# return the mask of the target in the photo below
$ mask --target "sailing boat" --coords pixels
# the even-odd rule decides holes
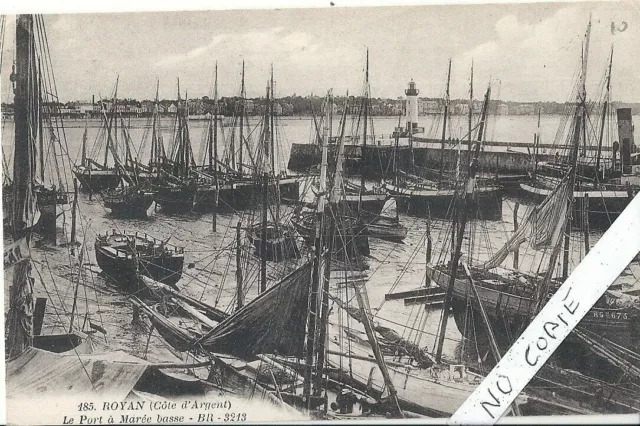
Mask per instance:
[[[450,209],[456,193],[455,186],[456,176],[445,170],[445,158],[447,153],[456,155],[454,162],[460,165],[464,158],[461,152],[462,140],[457,141],[457,153],[451,149],[446,151],[447,140],[451,141],[447,136],[448,125],[450,113],[449,108],[449,91],[451,71],[451,60],[449,63],[444,101],[443,121],[440,156],[440,170],[432,170],[426,167],[421,167],[412,162],[410,171],[405,171],[396,165],[396,171],[393,182],[385,182],[385,188],[397,198],[399,210],[411,215],[423,217],[446,218],[450,213]],[[478,188],[472,206],[475,211],[481,211],[486,219],[499,219],[502,215],[502,207],[501,188],[490,181],[477,180]],[[477,130],[477,141],[482,143],[486,130],[487,115],[491,91],[490,85],[485,95],[480,120],[476,126],[472,128],[473,108],[473,65],[471,73],[467,140],[468,144],[466,161],[471,161],[471,152],[473,132]],[[418,91],[415,87],[415,83],[411,82],[406,92],[408,96],[417,96]],[[409,132],[409,146],[412,150],[412,132]],[[408,120],[417,118],[417,112],[415,118],[408,114]]]
[[[344,245],[334,245],[334,256],[336,261],[343,261],[354,269],[366,266],[360,257],[370,255],[369,246],[368,231],[365,225],[357,213],[353,213],[350,207],[352,203],[339,196],[335,201],[339,207],[333,212],[340,215],[340,221],[335,223],[338,228],[337,232],[344,240]],[[316,227],[318,219],[317,212],[299,210],[297,215],[291,219],[291,223],[308,244],[314,244],[317,237]],[[343,174],[346,116],[348,108],[348,97],[346,98],[341,124],[341,133],[339,139],[335,169],[332,175],[334,187],[344,190],[344,196],[346,193]],[[330,116],[333,94],[329,91],[325,99],[324,106],[326,116],[324,120],[324,130],[322,140],[324,144],[328,146]],[[317,199],[325,189],[321,185],[318,190]],[[320,174],[320,182],[327,179],[325,167],[325,175]]]
[[[124,164],[113,149],[112,154],[114,159],[116,172],[120,176],[121,180],[119,187],[114,189],[108,189],[102,193],[102,197],[104,205],[111,210],[113,214],[119,217],[124,217],[133,218],[138,217],[145,218],[148,210],[153,202],[155,196],[155,192],[151,188],[150,184],[142,179],[138,159],[133,157],[131,147],[132,142],[125,123],[120,115],[122,134],[125,146],[125,158]]]
[[[119,79],[118,75],[115,85],[112,98],[110,102],[100,101],[102,125],[101,129],[97,136],[91,151],[94,155],[87,155],[87,130],[83,135],[81,157],[80,163],[73,167],[73,172],[80,183],[82,189],[92,193],[115,188],[119,185],[121,179],[115,166],[109,163],[109,154],[111,153],[115,161],[114,153],[118,152],[117,139],[117,92]],[[97,159],[101,157],[105,158],[101,161]]]
[[[22,96],[28,96],[28,110],[30,127],[28,136],[34,145],[33,152],[34,158],[32,164],[35,171],[32,176],[35,182],[33,189],[36,196],[40,218],[35,226],[34,231],[38,232],[57,243],[57,228],[56,223],[60,213],[57,206],[68,204],[70,200],[66,189],[67,185],[62,171],[70,168],[70,164],[60,160],[62,153],[68,150],[64,132],[59,131],[63,127],[62,120],[56,117],[55,111],[57,104],[51,100],[55,95],[55,90],[49,68],[51,60],[48,53],[39,50],[32,33],[29,37],[22,38],[19,42],[28,44],[31,53],[24,53],[29,55],[28,69],[21,70],[29,73],[28,86]],[[2,200],[8,202],[5,216],[9,218],[10,205],[22,196],[16,194],[15,177],[13,181],[5,179],[3,185],[8,194]],[[14,65],[10,78],[15,88],[19,78],[18,71]],[[4,164],[5,172],[8,172],[8,164]],[[36,69],[43,66],[42,70]]]
[[[359,187],[345,181],[345,189],[344,200],[352,211],[364,212],[375,215],[379,215],[382,211],[388,198],[387,192],[380,188],[375,188],[370,190],[366,189],[364,173],[361,173],[361,181]],[[369,82],[369,52],[367,48],[366,54],[365,77],[363,93],[359,107],[357,110],[357,116],[354,118],[356,133],[360,126],[360,119],[362,116],[362,149],[366,150],[368,139],[371,135],[368,134],[371,117],[370,83]],[[374,128],[371,121],[371,129]]]
[[[225,161],[216,163],[224,169],[219,175],[218,207],[230,210],[240,210],[259,206],[262,202],[262,178],[258,170],[261,166],[257,161],[257,155],[250,142],[249,121],[247,115],[245,77],[245,65],[243,60],[242,65],[241,86],[239,99],[236,105],[235,114],[233,121],[233,130],[228,141]],[[276,176],[277,190],[282,198],[297,199],[299,195],[299,177],[289,175],[284,171],[278,171],[278,158],[277,144],[273,143],[271,149],[272,174]],[[275,116],[272,112],[270,120]],[[255,147],[259,150],[259,144]]]
[[[34,299],[34,279],[31,275],[33,265],[30,245],[34,227],[40,218],[36,196],[36,153],[38,138],[32,124],[40,112],[39,94],[32,83],[40,78],[39,60],[45,60],[42,55],[46,41],[43,17],[30,15],[17,15],[16,22],[15,110],[15,141],[13,183],[15,188],[12,215],[12,244],[5,248],[5,274],[12,274],[6,335],[6,381],[9,422],[16,422],[26,402],[36,397],[50,401],[55,398],[108,396],[113,400],[123,400],[129,397],[135,397],[137,392],[152,392],[153,386],[170,387],[181,393],[187,388],[194,395],[194,385],[178,377],[170,378],[162,372],[164,368],[128,355],[120,351],[106,352],[98,343],[83,333],[73,330],[76,303],[71,310],[71,321],[68,332],[62,334],[40,335],[43,323],[45,305]],[[204,394],[204,384],[200,382],[200,394]]]
[[[631,110],[627,108],[617,109],[617,118],[618,126],[610,125],[614,120],[611,105],[611,76],[613,61],[613,47],[612,47],[603,86],[604,95],[601,100],[600,116],[595,120],[589,117],[591,110],[596,109],[586,103],[586,88],[582,88],[585,98],[578,101],[584,103],[582,122],[584,137],[581,143],[581,149],[575,164],[573,164],[570,150],[563,153],[556,151],[556,161],[535,163],[531,183],[523,183],[519,185],[527,196],[540,202],[552,192],[559,179],[572,167],[576,167],[576,177],[573,197],[576,201],[573,218],[578,218],[583,207],[588,211],[590,226],[607,229],[640,190],[640,186],[631,178],[633,143],[633,128]],[[591,25],[589,21],[585,38],[583,53],[585,66],[582,72],[586,75],[586,64],[588,60]],[[603,145],[610,145],[613,150],[611,158],[604,158]],[[616,141],[612,142],[613,136],[609,130],[616,126],[620,143]],[[597,120],[599,129],[593,129],[597,134],[590,134],[592,127],[591,122]],[[562,126],[558,132],[558,136],[562,136]],[[596,140],[595,146],[590,142]]]
[[[476,314],[482,305],[498,335],[517,336],[546,302],[550,294],[554,293],[568,275],[570,247],[570,218],[574,202],[578,153],[581,144],[586,138],[584,122],[587,106],[585,93],[586,53],[583,57],[582,70],[576,89],[577,97],[574,106],[574,112],[568,139],[571,149],[569,170],[542,202],[530,210],[521,226],[517,228],[507,242],[489,260],[472,262],[471,254],[467,255],[460,266],[460,238],[464,230],[452,230],[459,240],[451,264],[441,262],[427,265],[428,276],[439,286],[446,290],[445,311],[451,303],[458,328],[462,331],[465,326],[466,306],[470,306]],[[640,309],[631,296],[619,297],[608,290],[578,325],[578,329],[584,329],[638,354],[640,338],[637,331],[640,324]],[[520,247],[526,243],[526,253],[533,257],[526,269],[518,264]],[[501,265],[512,252],[514,261],[513,269]],[[561,251],[563,255],[561,276],[556,276],[556,267]],[[587,237],[584,250],[589,250]],[[472,296],[472,286],[477,297]],[[588,237],[588,227],[584,235]]]
[[[330,270],[328,265],[323,269],[325,229],[330,233],[325,239],[329,245],[326,256],[330,260],[334,241],[344,247],[344,237],[335,231],[332,215],[328,216],[325,228],[325,215],[324,194],[318,200],[315,246],[312,258],[268,288],[263,283],[265,276],[261,274],[261,294],[246,305],[242,304],[242,295],[238,297],[239,308],[231,315],[214,318],[220,323],[214,325],[211,310],[206,314],[201,303],[195,304],[190,308],[181,303],[177,304],[201,324],[200,331],[209,327],[209,331],[200,336],[195,328],[179,327],[159,310],[149,307],[145,309],[152,321],[174,347],[199,352],[203,351],[226,367],[222,378],[226,381],[244,379],[245,384],[254,372],[253,383],[264,384],[259,381],[264,372],[262,365],[271,366],[275,394],[309,411],[326,404],[326,396],[320,395],[318,387],[324,371],[320,360],[312,366],[313,358],[324,355],[324,348],[314,348],[316,332],[320,335],[319,342],[323,342],[326,335],[326,322],[329,314],[328,292],[319,297],[321,289],[328,285]],[[292,383],[279,370],[282,366],[263,354],[275,354],[294,357],[298,359],[306,358],[308,370],[303,381],[296,378],[296,372]],[[336,184],[330,199],[331,209],[337,206],[337,195],[341,189],[341,171],[339,167],[335,180]],[[327,174],[327,147],[324,143],[320,185],[323,193]],[[184,302],[185,298],[173,292],[174,300],[179,297]],[[300,386],[304,388],[302,394],[296,393]],[[338,225],[336,229],[344,229],[348,225]],[[316,384],[312,391],[311,380]],[[143,302],[136,300],[140,306],[144,306]],[[312,369],[316,370],[318,374],[312,375]],[[344,129],[340,139],[344,139]],[[238,283],[239,292],[242,286]]]
[[[272,67],[270,83],[267,87],[266,99],[267,103],[264,116],[262,136],[262,195],[261,218],[260,223],[255,223],[247,230],[247,236],[256,249],[256,253],[261,259],[278,261],[300,256],[295,230],[291,225],[284,223],[285,219],[281,217],[278,178],[275,172],[274,144],[275,130],[273,115],[273,69]],[[275,199],[275,203],[269,203],[270,192]],[[272,221],[269,221],[269,214],[271,210]],[[272,186],[269,181],[274,182]]]
[[[157,82],[155,103],[150,125],[152,129],[152,139],[150,160],[148,165],[142,164],[139,158],[133,155],[133,144],[128,127],[120,114],[122,138],[124,145],[124,163],[114,148],[112,143],[108,145],[114,160],[114,168],[120,179],[120,183],[117,188],[110,188],[100,192],[105,207],[111,209],[113,216],[128,218],[146,218],[148,210],[154,201],[156,193],[152,188],[152,178],[157,175],[164,152],[158,129],[159,124],[158,103],[158,96],[159,82]],[[84,163],[85,156],[86,130],[83,139],[82,157]],[[143,138],[141,150],[145,143]]]
[[[178,103],[174,136],[169,157],[164,159],[163,165],[159,168],[159,175],[155,181],[153,187],[157,192],[156,201],[166,213],[184,213],[193,211],[200,182],[197,177],[193,176],[192,171],[196,166],[191,145],[188,118],[187,99],[182,102],[178,80]]]

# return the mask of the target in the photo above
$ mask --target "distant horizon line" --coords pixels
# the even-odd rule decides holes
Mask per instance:
[[[490,99],[490,103],[517,104],[571,104],[576,101],[557,101],[553,100],[535,101],[507,100],[499,99]],[[102,98],[94,101],[90,100],[58,100],[57,103],[62,104],[76,103],[83,104],[96,104],[102,101],[111,101],[113,98]],[[303,96],[295,93],[291,95],[281,96],[274,98],[275,101],[290,98],[299,98],[308,99],[312,98],[319,99],[326,97],[312,94]],[[155,102],[155,99],[141,99],[126,97],[117,97],[117,101],[138,102]],[[390,101],[406,101],[406,97],[402,98],[370,97],[371,100]],[[610,101],[611,104],[636,105],[640,106],[640,101]],[[468,103],[470,99],[460,98],[451,98],[450,103]],[[172,102],[183,101],[186,99],[168,98],[158,99],[158,102]],[[214,100],[206,94],[200,97],[189,97],[186,101],[210,99]],[[441,101],[444,99],[437,97],[418,97],[419,100],[436,101]],[[266,96],[259,96],[257,97],[245,97],[244,100],[266,100]],[[219,96],[217,100],[226,99],[241,98],[238,94],[231,96]],[[474,98],[473,103],[483,103],[483,98]],[[346,98],[346,95],[333,95],[333,98]],[[7,102],[3,101],[0,104],[5,105],[13,105],[13,102]],[[349,98],[361,98],[361,96],[349,95]],[[45,102],[45,104],[53,103],[54,101],[49,102]]]

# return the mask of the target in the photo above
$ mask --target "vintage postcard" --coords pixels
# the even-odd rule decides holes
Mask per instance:
[[[5,14],[0,21],[0,57],[6,413],[8,424],[156,424],[383,421],[473,423],[517,422],[521,416],[555,416],[552,421],[598,421],[638,422],[640,412],[640,145],[635,139],[640,110],[640,8],[631,1],[353,6],[330,3],[314,8],[115,12]]]

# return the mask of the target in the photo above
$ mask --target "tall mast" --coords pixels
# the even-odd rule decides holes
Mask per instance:
[[[473,60],[471,66],[471,70],[470,89],[468,119],[468,155],[469,153],[468,159],[469,165],[471,161],[472,134],[472,125],[473,103]]]
[[[322,373],[325,361],[326,342],[329,307],[329,289],[331,269],[331,262],[334,243],[335,225],[332,213],[326,216],[326,224],[323,224],[327,230],[326,243],[323,272],[321,308],[321,317],[319,331],[316,370],[318,371],[314,388],[318,390],[322,388],[321,383]],[[329,125],[333,102],[331,92],[328,93],[325,109],[326,116],[324,122],[324,127],[323,132],[325,141],[327,141],[330,134]],[[341,138],[344,138],[344,124],[341,131]],[[346,123],[346,115],[344,115],[344,123]],[[326,174],[326,166],[325,168],[325,176]]]
[[[603,105],[603,109],[602,114],[600,130],[598,142],[598,147],[596,159],[596,183],[599,183],[600,179],[600,173],[599,173],[601,157],[602,148],[604,133],[606,118],[608,114],[608,110],[610,98],[610,91],[611,73],[612,67],[613,49],[612,45],[611,51],[607,77],[606,84],[606,93]]]
[[[16,49],[15,72],[10,76],[14,84],[15,132],[15,144],[13,166],[13,193],[12,236],[15,243],[25,238],[28,245],[29,243],[31,228],[37,221],[39,216],[33,186],[35,169],[34,134],[35,130],[31,123],[36,111],[32,110],[36,98],[32,92],[35,61],[35,48],[33,28],[33,15],[18,15],[16,22]],[[33,280],[30,276],[31,264],[28,257],[15,265],[12,286],[10,290],[10,305],[7,321],[8,325],[6,355],[8,360],[19,355],[33,342]]]
[[[537,177],[538,159],[538,153],[540,142],[540,124],[541,108],[538,109],[537,131],[535,135],[534,136],[534,161],[533,180],[535,181]]]
[[[436,355],[436,362],[441,363],[443,346],[448,319],[448,313],[453,291],[453,287],[456,279],[464,236],[465,228],[468,218],[468,211],[472,201],[477,169],[477,158],[480,147],[480,143],[476,143],[474,155],[470,161],[468,177],[464,190],[466,190],[461,204],[458,194],[455,198],[454,215],[459,218],[459,226],[457,230],[455,220],[452,227],[455,237],[455,248],[452,257],[449,282],[444,302],[442,323],[438,335],[438,341]]]
[[[579,89],[578,100],[575,116],[575,126],[573,132],[573,141],[571,150],[569,183],[568,212],[567,217],[573,216],[573,204],[578,153],[581,136],[586,140],[585,125],[584,121],[586,117],[586,80],[588,51],[591,28],[591,19],[587,28],[582,57],[582,70]],[[568,278],[570,239],[570,221],[565,227],[562,279]],[[550,265],[551,269],[555,264],[555,262]]]
[[[214,127],[217,127],[217,121],[214,115],[215,111],[212,111],[209,130],[208,147],[208,154],[209,170],[213,172],[214,160],[213,147],[214,139],[213,135],[214,131]],[[214,105],[217,97],[217,60],[215,66],[214,92]]]
[[[85,166],[87,161],[86,154],[87,135],[88,129],[88,120],[85,116],[85,128],[83,134],[82,140],[81,157],[81,166]]]
[[[586,155],[586,147],[587,143],[586,130],[587,119],[586,100],[586,85],[587,67],[589,50],[591,27],[591,17],[590,17],[586,33],[585,40],[583,48],[582,57],[582,69],[580,85],[580,93],[582,105],[581,109],[582,119],[582,132],[584,133],[583,148],[583,155]]]
[[[439,181],[442,182],[444,171],[444,160],[445,148],[446,132],[448,121],[449,108],[450,100],[450,88],[451,66],[451,58],[449,60],[446,89],[445,93],[444,106],[444,113],[442,133],[441,142],[440,165]]]
[[[275,194],[275,223],[280,224],[280,196],[279,177],[276,168],[276,133],[274,113],[274,102],[275,104],[274,91],[273,64],[271,64],[270,94],[271,102],[269,103],[270,121],[270,132],[271,138],[270,142],[271,152],[271,172],[274,178]]]
[[[488,108],[490,99],[491,89],[491,85],[489,84],[487,91],[485,94],[484,100],[481,113],[481,117],[479,126],[478,130],[477,139],[478,142],[483,142],[485,133],[486,133],[487,122]]]
[[[398,186],[398,171],[397,162],[398,152],[400,133],[399,129],[401,124],[401,113],[398,116],[398,122],[397,131],[395,132],[393,158],[392,168],[394,180],[394,185]]]
[[[32,106],[37,117],[38,131],[39,153],[38,158],[39,161],[40,175],[41,184],[45,184],[45,155],[44,142],[43,121],[41,116],[42,112],[42,94],[43,90],[40,66],[39,60],[37,60],[38,73],[34,73],[34,85],[37,85],[35,93],[37,93],[37,98],[33,100],[38,104]]]
[[[303,395],[307,403],[307,409],[311,409],[312,365],[316,344],[315,339],[317,326],[318,296],[319,285],[321,270],[321,258],[323,250],[323,238],[326,184],[328,153],[327,141],[323,138],[320,139],[322,156],[320,172],[320,176],[316,215],[313,265],[312,280],[309,298],[309,302],[310,310],[307,325],[307,330],[305,352],[305,367]],[[330,95],[330,91],[327,95],[325,106],[329,103]],[[345,113],[347,109],[345,104]]]
[[[210,156],[213,150],[213,161],[210,160],[210,167],[212,167],[210,170],[213,174],[215,190],[213,204],[213,230],[215,233],[217,226],[217,212],[219,199],[218,152],[218,147],[217,140],[218,134],[217,130],[218,126],[218,111],[219,107],[218,100],[218,81],[217,62],[216,60],[215,69],[214,94],[213,128],[213,145],[210,150]]]
[[[105,149],[104,162],[104,167],[107,168],[108,154],[109,150],[113,149],[112,132],[112,125],[116,116],[117,112],[117,95],[119,80],[119,74],[116,80],[114,95],[112,101],[111,109],[109,117],[105,117],[107,124],[107,140]],[[117,129],[117,117],[114,122]],[[113,133],[117,134],[117,130]]]
[[[365,90],[363,100],[364,119],[363,134],[363,154],[366,149],[367,141],[368,110],[369,98],[369,51],[367,47],[366,56],[365,79]],[[365,175],[361,170],[361,182],[359,194],[358,215],[362,208],[362,197],[365,187]]]
[[[265,117],[263,127],[263,158],[262,199],[262,212],[260,250],[261,267],[260,272],[260,292],[266,291],[267,278],[266,269],[267,230],[268,214],[268,196],[269,184],[270,162],[269,156],[270,148],[270,141],[271,137],[270,132],[269,115],[271,109],[270,104],[270,88],[267,84],[266,93],[267,106],[265,109]]]
[[[271,169],[275,177],[276,174],[275,160],[275,138],[274,115],[274,87],[273,68],[273,64],[271,64],[270,90],[270,97],[271,101],[268,102],[269,110],[269,116],[270,122],[269,122],[271,138],[270,150],[271,162]]]
[[[160,152],[158,137],[159,137],[157,129],[159,100],[159,79],[157,79],[156,84],[156,93],[154,102],[154,106],[152,118],[152,134],[151,155],[149,163],[152,171],[153,167],[157,167],[159,173],[159,156],[160,158],[159,150]]]
[[[218,178],[217,174],[218,170],[218,148],[217,143],[218,131],[217,133],[218,127],[219,101],[218,96],[218,73],[217,60],[215,66],[214,96],[214,112],[213,135],[213,144],[212,148],[213,154],[213,159],[212,163],[214,174],[214,179],[216,183],[216,189],[218,185]]]
[[[239,135],[240,139],[239,144],[239,154],[238,158],[239,162],[238,166],[238,170],[241,174],[243,170],[243,142],[244,118],[246,105],[245,94],[245,63],[243,59],[242,64],[241,89],[241,96],[240,127],[240,131]]]

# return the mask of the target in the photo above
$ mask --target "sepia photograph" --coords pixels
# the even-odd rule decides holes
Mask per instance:
[[[6,423],[83,425],[289,422],[449,422],[453,424],[560,421],[640,422],[640,143],[635,141],[635,123],[640,121],[640,6],[628,0],[477,4],[359,5],[325,2],[313,7],[226,4],[235,9],[169,10],[55,12],[0,14],[0,62]]]

